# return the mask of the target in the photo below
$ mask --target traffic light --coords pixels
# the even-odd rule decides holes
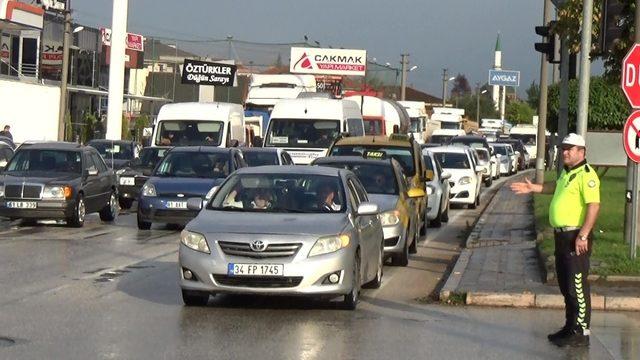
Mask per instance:
[[[619,39],[623,37],[623,27],[625,19],[624,16],[625,5],[623,1],[619,0],[603,0],[603,6],[600,27],[599,52],[603,54],[607,53],[614,49]]]
[[[535,29],[536,34],[542,36],[546,42],[539,42],[534,44],[535,50],[544,54],[546,54],[547,60],[550,63],[560,63],[560,42],[557,35],[552,32],[552,30],[556,23],[556,21],[550,21],[547,25],[543,26],[536,26]]]

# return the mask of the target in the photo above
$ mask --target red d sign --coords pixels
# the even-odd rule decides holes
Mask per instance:
[[[624,58],[623,63],[621,82],[622,89],[626,96],[630,104],[634,108],[640,108],[640,44],[635,44]]]

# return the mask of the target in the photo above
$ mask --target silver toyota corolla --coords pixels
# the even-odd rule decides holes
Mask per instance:
[[[379,287],[382,279],[383,247],[383,233],[378,214],[378,206],[368,201],[367,194],[357,177],[349,170],[317,167],[283,166],[263,166],[238,170],[223,183],[203,210],[182,231],[179,252],[180,284],[185,305],[205,305],[213,293],[246,293],[280,295],[310,295],[328,298],[342,296],[345,308],[356,309],[361,285]],[[190,208],[198,208],[201,203],[199,198],[188,201]]]

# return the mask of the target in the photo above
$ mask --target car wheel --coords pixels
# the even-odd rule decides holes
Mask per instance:
[[[402,251],[402,253],[392,255],[392,265],[395,266],[407,266],[408,264],[409,253],[408,248],[407,241],[405,241]]]
[[[484,183],[486,187],[490,187],[491,186],[493,181],[491,176],[489,176],[485,181]]]
[[[427,228],[429,221],[427,217],[426,203],[425,205],[425,210],[424,210],[422,226],[418,229],[418,232],[420,236],[425,236],[427,232]]]
[[[137,223],[138,229],[143,230],[149,230],[151,227],[152,224],[153,223],[142,220],[140,215],[141,214],[137,213]]]
[[[478,201],[474,200],[474,202],[470,204],[467,204],[468,209],[476,209],[477,205],[476,202]]]
[[[409,246],[409,253],[413,254],[417,253],[417,243],[419,240],[419,234],[418,236],[419,229],[415,229],[414,233],[413,240]],[[424,223],[424,227],[426,230],[427,225],[427,221],[425,221]]]
[[[442,224],[442,209],[440,208],[434,220],[431,221],[430,224],[433,227],[439,228]]]
[[[447,206],[445,210],[442,214],[441,216],[442,218],[442,222],[443,222],[447,223],[449,220],[449,212],[450,204],[447,204]]]
[[[83,196],[82,194],[79,194],[77,198],[76,203],[74,208],[74,212],[71,217],[67,219],[67,225],[74,227],[82,227],[84,223],[86,214],[86,207]]]
[[[183,302],[187,306],[206,306],[208,302],[209,298],[209,294],[205,292],[185,290],[181,289]]]
[[[108,204],[101,210],[100,209],[99,215],[101,220],[107,222],[111,222],[115,220],[118,214],[119,210],[119,205],[115,191],[113,191],[110,196]]]
[[[379,259],[378,260],[376,276],[373,280],[365,284],[363,287],[376,289],[380,287],[382,283],[384,258],[384,248],[385,247],[381,246]]]
[[[360,256],[359,251],[356,254],[354,261],[353,278],[353,282],[351,291],[348,294],[344,295],[343,304],[344,308],[348,310],[355,310],[359,301],[360,283]]]
[[[123,209],[127,210],[131,208],[134,200],[133,199],[121,198],[119,201],[120,208]]]

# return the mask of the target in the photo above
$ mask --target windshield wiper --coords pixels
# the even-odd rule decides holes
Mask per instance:
[[[309,211],[295,209],[281,208],[271,208],[272,212],[294,213],[313,213]]]
[[[211,209],[215,210],[232,211],[245,212],[245,209],[238,207],[230,205],[226,205],[228,206],[218,207],[213,208]]]

